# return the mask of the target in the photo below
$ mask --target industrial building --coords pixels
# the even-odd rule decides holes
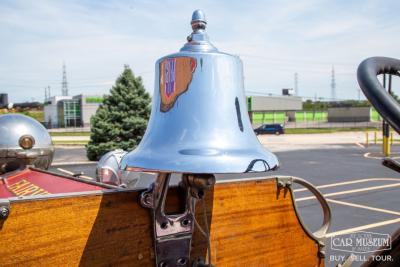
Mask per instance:
[[[90,119],[95,113],[102,101],[102,96],[75,95],[77,96],[53,96],[47,100],[44,106],[44,115],[45,123],[48,128],[67,127],[86,127],[90,126]]]
[[[247,107],[251,121],[256,124],[260,123],[269,122],[279,122],[296,121],[296,111],[302,111],[302,98],[300,97],[286,94],[281,96],[247,96]]]
[[[368,122],[372,120],[372,108],[370,107],[336,107],[334,108],[328,108],[328,122]]]
[[[302,110],[302,98],[297,96],[285,95],[280,96],[251,96],[247,97],[248,109],[250,111],[257,112],[270,111],[268,112],[275,111],[293,111]]]

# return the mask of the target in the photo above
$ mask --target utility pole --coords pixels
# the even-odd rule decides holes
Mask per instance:
[[[294,73],[294,87],[295,95],[297,96],[299,95],[298,86],[298,73],[296,73],[298,72]]]
[[[63,69],[62,86],[62,96],[68,96],[68,86],[66,72],[66,66],[64,61],[63,64]]]
[[[332,66],[331,77],[331,97],[332,101],[335,101],[336,99],[336,90],[335,73],[334,66]]]

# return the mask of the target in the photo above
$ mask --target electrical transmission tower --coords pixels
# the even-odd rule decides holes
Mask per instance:
[[[63,66],[63,70],[62,87],[62,96],[68,96],[68,86],[66,72],[66,66],[64,61]]]
[[[298,86],[298,74],[297,71],[294,75],[294,93],[297,97],[299,95]]]
[[[45,102],[49,100],[51,96],[50,87],[51,86],[48,86],[44,88],[45,90]]]
[[[331,97],[332,101],[335,101],[336,99],[336,90],[335,73],[334,66],[332,66],[331,81]]]

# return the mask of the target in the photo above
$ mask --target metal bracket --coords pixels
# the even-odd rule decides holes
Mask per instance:
[[[8,218],[10,211],[10,201],[8,200],[3,199],[1,200],[0,201],[0,220],[4,220]]]
[[[140,200],[141,205],[152,210],[153,225],[155,248],[156,262],[156,266],[161,267],[190,267],[190,255],[191,243],[194,226],[194,213],[196,201],[204,196],[204,190],[212,186],[215,182],[214,176],[210,175],[205,176],[200,174],[196,176],[183,174],[182,179],[182,184],[185,190],[185,198],[186,200],[184,213],[178,214],[174,214],[168,215],[164,213],[165,202],[168,190],[171,173],[160,173],[150,189],[142,193]]]
[[[319,256],[324,259],[325,255],[325,238],[326,234],[329,229],[331,222],[331,217],[332,217],[330,208],[326,200],[320,191],[311,184],[303,179],[297,177],[281,176],[277,177],[278,195],[280,190],[281,189],[285,189],[285,195],[287,190],[291,191],[293,202],[295,198],[292,189],[292,184],[296,183],[301,185],[308,189],[315,197],[319,202],[322,208],[323,212],[323,222],[321,228],[314,232],[311,232],[305,225],[301,219],[298,212],[296,203],[294,201],[294,207],[298,218],[304,230],[319,243]]]

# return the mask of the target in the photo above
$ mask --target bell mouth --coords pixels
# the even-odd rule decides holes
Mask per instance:
[[[258,173],[262,173],[277,170],[279,167],[279,162],[276,156],[268,151],[260,150],[249,150],[245,151],[241,150],[226,151],[222,151],[215,149],[183,149],[170,154],[162,153],[147,153],[143,151],[133,151],[125,156],[122,160],[121,169],[133,172],[167,173],[210,174],[227,174]]]

